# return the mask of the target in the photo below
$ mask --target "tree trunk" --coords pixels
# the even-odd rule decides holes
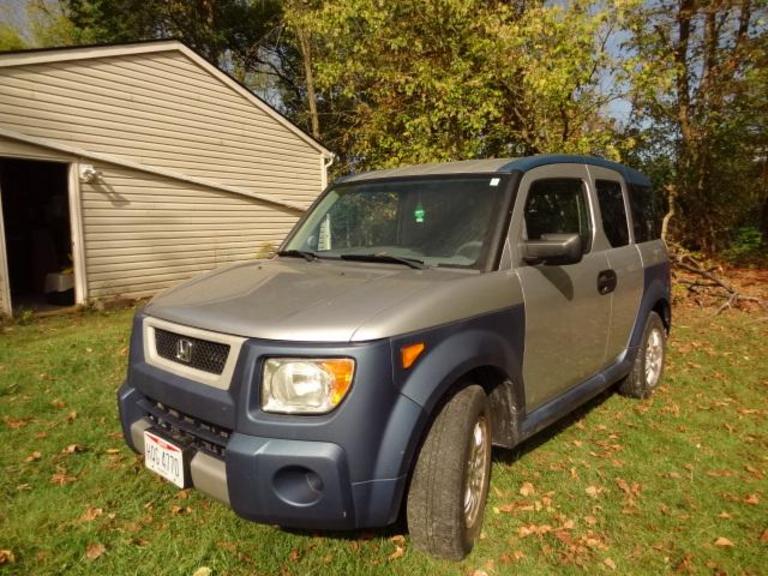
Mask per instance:
[[[311,46],[307,32],[304,28],[298,27],[296,31],[299,42],[304,67],[307,102],[310,116],[311,134],[316,139],[320,139],[320,128],[314,83],[314,78],[312,68],[312,63]]]
[[[666,187],[668,202],[668,210],[662,219],[661,234],[661,239],[666,243],[668,243],[669,224],[676,212],[676,202],[677,190],[673,183]]]

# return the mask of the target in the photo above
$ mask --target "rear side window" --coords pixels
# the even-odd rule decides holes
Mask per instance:
[[[579,234],[582,240],[583,252],[588,252],[591,246],[592,227],[590,219],[585,186],[581,180],[568,178],[538,180],[531,185],[526,202],[524,216],[527,235],[528,240],[536,240],[547,234]]]
[[[654,240],[660,238],[661,234],[661,224],[664,211],[663,200],[653,189],[647,186],[631,185],[629,199],[633,222],[633,228],[636,242],[639,243]]]
[[[597,195],[601,213],[604,232],[612,247],[626,246],[629,242],[629,231],[625,204],[620,183],[615,181],[605,180],[596,180]]]

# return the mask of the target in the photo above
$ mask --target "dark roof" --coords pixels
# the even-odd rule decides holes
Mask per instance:
[[[592,156],[550,154],[516,158],[473,160],[443,163],[425,164],[373,171],[340,178],[336,182],[351,182],[378,179],[433,175],[499,173],[524,172],[537,167],[561,163],[570,163],[585,164],[603,167],[615,170],[622,174],[626,182],[646,186],[651,184],[647,176],[636,170],[618,163]]]

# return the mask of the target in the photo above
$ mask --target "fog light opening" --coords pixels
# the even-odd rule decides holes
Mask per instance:
[[[323,495],[324,485],[321,478],[316,472],[301,466],[288,466],[276,471],[273,480],[274,489],[279,498],[288,504],[295,506],[310,506],[319,502]]]

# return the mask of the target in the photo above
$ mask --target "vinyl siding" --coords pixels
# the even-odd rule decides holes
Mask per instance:
[[[158,52],[0,67],[0,127],[57,144],[112,157],[307,207],[320,193],[324,178],[323,157],[319,150],[204,67],[176,48]],[[203,271],[257,257],[268,246],[277,247],[299,217],[296,211],[279,207],[251,197],[98,160],[77,157],[0,136],[0,156],[92,164],[102,173],[99,183],[79,183],[79,191],[87,300],[149,296]],[[6,279],[0,271],[0,312]]]
[[[71,156],[36,146],[1,137],[0,135],[0,157],[14,157],[34,160],[51,161],[55,161],[69,163],[74,159]]]
[[[320,193],[322,182],[322,164],[319,151],[181,52],[170,50],[163,52],[34,64],[0,68],[0,125],[27,135],[65,142],[89,150],[126,158],[140,163],[210,180],[306,206]]]
[[[101,172],[104,185],[82,183],[80,188],[82,205],[86,269],[90,299],[107,299],[113,297],[141,297],[149,295],[194,275],[214,268],[256,258],[267,244],[276,248],[299,217],[295,213],[266,206],[260,201],[236,194],[227,193],[102,163],[93,164]]]

